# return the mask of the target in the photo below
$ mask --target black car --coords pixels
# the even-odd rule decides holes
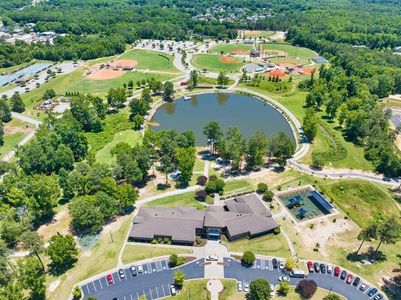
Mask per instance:
[[[341,272],[340,279],[344,280],[347,276],[347,272],[344,270]]]
[[[324,264],[320,264],[320,267],[321,273],[326,273],[326,265]]]
[[[275,258],[272,260],[273,268],[277,269],[278,267],[278,260]]]
[[[374,288],[373,288],[369,290],[367,294],[369,297],[372,297],[377,293],[378,289]]]
[[[315,262],[314,265],[314,269],[316,273],[319,273],[320,271],[320,267],[319,263]]]
[[[376,294],[374,298],[374,300],[382,300],[384,298],[382,294]]]
[[[359,277],[355,277],[355,279],[352,285],[354,286],[358,286],[358,285],[360,282],[360,278]]]

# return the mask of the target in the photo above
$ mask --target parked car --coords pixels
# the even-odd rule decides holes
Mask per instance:
[[[237,288],[238,292],[242,292],[243,290],[242,282],[238,282],[237,284]]]
[[[143,268],[142,265],[137,265],[137,267],[138,273],[142,273],[143,272]]]
[[[353,277],[350,273],[347,277],[346,282],[347,284],[351,284],[351,283],[353,279]]]
[[[218,256],[216,255],[210,254],[212,255],[208,255],[206,258],[207,261],[218,261]]]
[[[270,290],[271,288],[270,296],[273,298],[275,295],[275,286],[272,284],[270,284]]]
[[[132,276],[136,276],[137,274],[137,270],[135,266],[131,266],[131,268],[130,268]]]
[[[280,260],[279,263],[279,269],[282,270],[286,267],[285,266],[283,260]]]
[[[321,273],[326,273],[326,265],[324,264],[320,264],[320,267]]]
[[[108,274],[106,277],[107,282],[109,285],[113,284],[113,278],[112,274]]]
[[[340,269],[337,265],[334,270],[334,274],[335,276],[339,276],[340,272]]]
[[[174,285],[170,285],[170,287],[171,295],[175,296],[177,292],[176,293],[176,289]]]
[[[123,269],[119,269],[118,273],[121,279],[125,278],[125,273]]]
[[[385,297],[381,294],[376,294],[374,298],[374,300],[381,300]]]
[[[277,279],[280,281],[285,281],[289,282],[290,280],[290,278],[286,276],[281,276]]]
[[[358,285],[360,282],[360,278],[359,277],[355,277],[355,279],[352,285],[354,286],[358,286]]]
[[[275,258],[273,258],[272,262],[273,268],[277,269],[278,267],[278,260]]]
[[[244,292],[248,293],[249,291],[249,282],[245,281],[244,284],[244,290],[243,288]]]
[[[367,283],[362,282],[359,288],[361,291],[366,291],[368,288],[369,287],[365,284]]]
[[[307,262],[307,267],[310,273],[313,273],[314,271],[313,267],[313,263],[310,261]]]
[[[333,267],[331,265],[327,265],[327,272],[328,274],[332,274],[333,270]]]
[[[344,270],[341,272],[340,279],[344,280],[347,276],[347,272]]]
[[[320,266],[318,262],[315,262],[314,264],[314,268],[315,272],[319,273],[320,271]]]
[[[373,288],[369,290],[367,294],[369,297],[372,297],[377,293],[378,289],[374,288]]]

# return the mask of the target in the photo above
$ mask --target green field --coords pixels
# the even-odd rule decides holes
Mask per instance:
[[[184,285],[181,291],[175,296],[171,296],[166,298],[167,299],[186,300],[191,299],[206,300],[210,299],[210,294],[206,287],[208,280],[206,279],[200,279],[202,280],[197,280],[185,281]]]
[[[198,85],[217,85],[217,79],[215,78],[208,77],[202,76],[199,77]],[[228,85],[232,85],[234,82],[234,80],[230,79],[229,78]]]
[[[211,54],[212,53],[221,53],[221,52],[226,54],[231,52],[233,50],[247,50],[248,52],[250,51],[252,47],[251,45],[241,44],[218,44],[214,46],[210,49]]]
[[[263,47],[264,51],[273,50],[278,50],[287,52],[289,58],[297,58],[297,57],[301,58],[305,58],[309,59],[317,56],[317,54],[313,51],[307,48],[301,47],[296,47],[292,45],[288,44],[274,43],[268,43],[263,45]]]
[[[128,51],[121,55],[118,59],[134,60],[138,62],[137,68],[141,69],[158,70],[168,71],[179,72],[173,65],[173,57],[170,55],[161,52],[146,50],[133,49]]]
[[[108,143],[101,149],[96,153],[96,161],[100,163],[110,164],[111,163],[115,161],[115,157],[112,157],[111,153],[110,152],[118,143],[123,142],[127,143],[131,146],[134,146],[142,141],[142,136],[140,132],[138,131],[128,130],[124,130],[126,131],[121,131],[114,134],[113,139],[112,141]]]
[[[32,125],[14,118],[8,123],[2,124],[5,128],[4,143],[0,148],[0,158],[2,158],[16,147],[30,132],[34,130]],[[9,131],[9,133],[6,132]]]
[[[199,209],[203,209],[205,207],[197,201],[194,197],[195,197],[195,193],[193,192],[187,192],[177,195],[175,195],[164,197],[148,203],[145,205],[152,206],[170,207],[185,206],[192,206]]]
[[[189,254],[191,250],[163,247],[163,248],[146,244],[142,245],[134,245],[128,244],[125,248],[122,256],[122,260],[124,264],[132,263],[138,261],[150,258],[169,255],[174,254]]]
[[[191,62],[197,69],[218,72],[222,71],[225,72],[232,73],[239,72],[241,68],[244,64],[241,60],[237,60],[240,62],[234,63],[224,63],[219,59],[223,56],[218,55],[206,54],[196,54],[195,56],[194,54]]]
[[[268,37],[274,34],[276,32],[272,31],[258,31],[260,32],[250,33],[244,33],[244,38],[251,38]]]
[[[234,180],[226,181],[226,183],[224,189],[224,196],[231,195],[238,193],[241,193],[250,191],[254,191],[255,187],[254,184],[247,180],[243,179],[241,180]]]

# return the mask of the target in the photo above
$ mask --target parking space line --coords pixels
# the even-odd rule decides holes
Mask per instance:
[[[167,286],[167,296],[170,296],[171,294],[170,288],[169,285],[165,285]]]
[[[146,264],[146,269],[147,267],[148,274],[151,274],[152,272],[150,264],[148,264],[150,263]]]
[[[265,269],[265,260],[261,260],[260,268],[263,269]]]
[[[130,300],[133,300],[133,297],[131,293],[130,296]]]
[[[150,295],[152,300],[153,300],[152,289],[150,289]]]
[[[167,296],[166,295],[165,291],[164,290],[164,285],[162,285],[163,297]]]
[[[101,279],[98,279],[101,289],[102,290],[103,290],[103,286],[101,282]]]
[[[158,288],[156,286],[156,290],[157,298],[161,298],[159,296]]]
[[[87,290],[88,294],[91,294],[89,288],[87,284],[85,286]]]
[[[153,263],[151,263],[152,272],[156,272],[156,265],[153,261]]]
[[[96,286],[95,285],[93,281],[92,280],[92,284],[94,288],[95,292],[97,292]]]
[[[137,290],[137,299],[139,299],[140,295],[139,297],[139,292]]]
[[[123,269],[124,274],[125,276],[124,277],[126,281],[127,279],[126,269]]]
[[[162,270],[162,268],[161,261],[159,260],[155,262],[157,272],[163,271]]]

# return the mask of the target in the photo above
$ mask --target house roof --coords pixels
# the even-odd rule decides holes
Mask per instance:
[[[245,235],[255,235],[264,233],[278,227],[271,214],[264,205],[256,194],[250,194],[225,201],[225,207],[221,206],[209,206],[207,211],[199,210],[192,207],[178,207],[174,208],[156,207],[141,207],[133,222],[133,225],[130,232],[130,237],[138,239],[152,239],[159,236],[169,236],[173,241],[180,242],[195,242],[196,229],[209,228],[226,228],[230,236]]]

